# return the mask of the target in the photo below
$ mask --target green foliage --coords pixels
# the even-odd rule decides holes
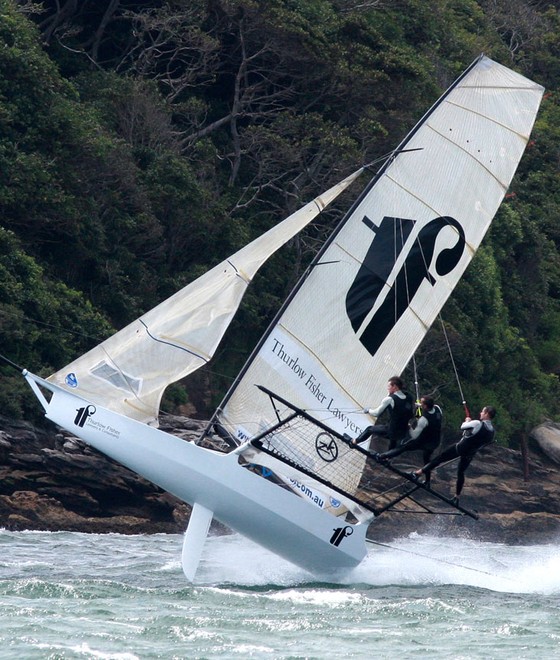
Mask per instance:
[[[164,393],[160,407],[161,412],[163,413],[167,412],[173,414],[188,404],[189,400],[187,393],[180,383],[173,383],[168,387]]]
[[[0,344],[4,355],[14,363],[36,371],[51,373],[106,338],[112,331],[111,326],[83,295],[70,289],[63,282],[51,281],[33,258],[25,254],[15,236],[10,232],[0,228]],[[36,405],[30,408],[28,397],[23,395],[23,389],[11,378],[3,379],[0,389],[0,401],[4,401],[3,412],[15,417],[26,416],[35,417]],[[9,373],[4,366],[3,371]]]
[[[477,415],[481,406],[490,404],[496,407],[499,414],[496,421],[501,444],[517,443],[519,435],[545,419],[559,414],[558,400],[560,387],[556,373],[545,362],[544,345],[539,341],[533,349],[518,327],[510,323],[510,312],[528,305],[534,311],[532,300],[527,299],[526,292],[519,298],[512,297],[512,305],[506,304],[502,290],[512,286],[510,271],[499,269],[495,255],[508,255],[522,240],[521,226],[514,222],[515,214],[506,208],[497,220],[492,242],[499,245],[496,252],[488,243],[480,248],[472,263],[442,313],[446,327],[445,336],[437,326],[432,329],[421,347],[417,358],[423,385],[434,388],[446,412],[446,434],[451,436],[463,417],[462,398],[465,397],[472,414]],[[557,316],[548,319],[551,335],[555,337]],[[511,227],[511,245],[503,239],[503,227]],[[458,380],[454,379],[450,369],[451,359],[457,367]]]
[[[430,331],[416,358],[422,388],[434,392],[445,408],[448,434],[455,434],[463,415],[462,397],[446,347],[449,341],[463,392],[473,413],[488,402],[498,406],[499,441],[515,443],[517,435],[545,417],[560,418],[558,383],[560,371],[560,184],[558,170],[560,128],[558,10],[554,3],[526,3],[521,0],[403,0],[399,2],[364,3],[347,0],[204,0],[127,3],[126,11],[92,0],[71,3],[43,2],[44,13],[26,17],[15,0],[0,0],[0,331],[3,350],[14,362],[49,373],[178,289],[363,162],[369,162],[392,149],[447,86],[482,51],[552,89],[544,101],[522,164],[484,244],[443,312],[446,334],[438,324]],[[305,232],[271,260],[253,284],[214,364],[188,380],[188,402],[208,416],[346,203],[344,199],[323,221]],[[0,384],[0,404],[6,414],[31,415],[22,379],[6,374]],[[183,406],[187,401],[182,384],[168,393],[169,407]]]

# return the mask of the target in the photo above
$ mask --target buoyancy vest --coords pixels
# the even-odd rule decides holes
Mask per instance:
[[[439,444],[441,439],[442,415],[442,411],[439,406],[435,405],[432,410],[424,413],[423,416],[426,420],[428,424],[422,431],[421,435],[419,437],[423,447],[435,449]]]
[[[489,420],[484,420],[476,432],[465,434],[461,440],[456,444],[458,455],[466,455],[473,454],[483,446],[490,443],[494,440],[495,431],[493,425]]]
[[[393,401],[393,406],[390,412],[390,419],[388,431],[389,437],[393,439],[400,439],[404,437],[408,429],[408,424],[413,415],[413,399],[410,394],[401,390],[405,396],[402,398],[396,393],[390,395]]]

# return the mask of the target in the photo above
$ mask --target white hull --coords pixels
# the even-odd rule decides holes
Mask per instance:
[[[240,465],[237,454],[223,454],[211,451],[93,404],[31,374],[24,374],[41,401],[49,419],[82,439],[88,444],[184,501],[212,514],[218,521],[295,564],[315,574],[327,574],[356,567],[366,555],[365,537],[368,525],[363,523],[349,525],[293,493],[270,482]],[[201,549],[200,536],[192,541],[193,563],[185,573],[192,579]],[[53,393],[49,402],[42,396],[37,384]],[[185,546],[182,563],[188,562],[189,546]],[[205,525],[199,525],[205,533]]]

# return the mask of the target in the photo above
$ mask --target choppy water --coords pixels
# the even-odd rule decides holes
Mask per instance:
[[[0,658],[38,659],[267,658],[454,658],[537,658],[541,660],[560,657],[560,542],[556,545],[520,547],[413,535],[391,544],[396,548],[372,547],[367,560],[342,582],[320,582],[238,536],[209,538],[195,585],[186,583],[180,567],[181,536],[134,536],[0,531]]]

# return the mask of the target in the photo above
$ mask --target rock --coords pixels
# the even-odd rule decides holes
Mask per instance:
[[[80,447],[80,443],[76,440],[68,439],[63,442],[62,446],[62,450],[66,453],[79,453],[82,451],[82,447]]]
[[[103,533],[183,533],[191,513],[188,505],[98,452],[64,431],[38,429],[24,422],[16,422],[0,417],[0,525],[8,529],[61,530]],[[379,516],[369,534],[381,543],[414,531],[509,543],[549,542],[560,536],[560,482],[557,464],[542,444],[542,437],[560,435],[560,426],[545,424],[533,431],[535,442],[529,452],[529,478],[525,481],[523,460],[519,451],[494,445],[481,451],[468,469],[461,504],[480,513],[478,521],[462,516],[399,515],[388,513]],[[187,440],[196,438],[206,426],[204,422],[166,418],[164,427]],[[434,484],[444,494],[452,495],[457,465],[452,464],[438,469],[434,475]],[[412,452],[406,456],[410,465],[420,465],[420,455]],[[227,529],[214,522],[213,533],[227,533]]]
[[[6,463],[8,459],[9,453],[11,451],[12,447],[11,443],[6,433],[0,430],[0,464]]]
[[[195,431],[197,435],[200,434],[201,430],[206,426],[206,422],[202,423],[196,420],[191,419],[187,417],[181,417],[168,414],[160,416],[159,426],[162,430],[175,432],[183,430]]]
[[[544,453],[555,462],[560,464],[560,425],[552,422],[545,422],[532,430],[530,435],[538,444]]]
[[[51,433],[35,428],[24,422],[16,422],[0,417],[0,526],[10,529],[63,530],[90,532],[149,533],[183,533],[188,521],[190,507],[67,433],[53,429]]]

